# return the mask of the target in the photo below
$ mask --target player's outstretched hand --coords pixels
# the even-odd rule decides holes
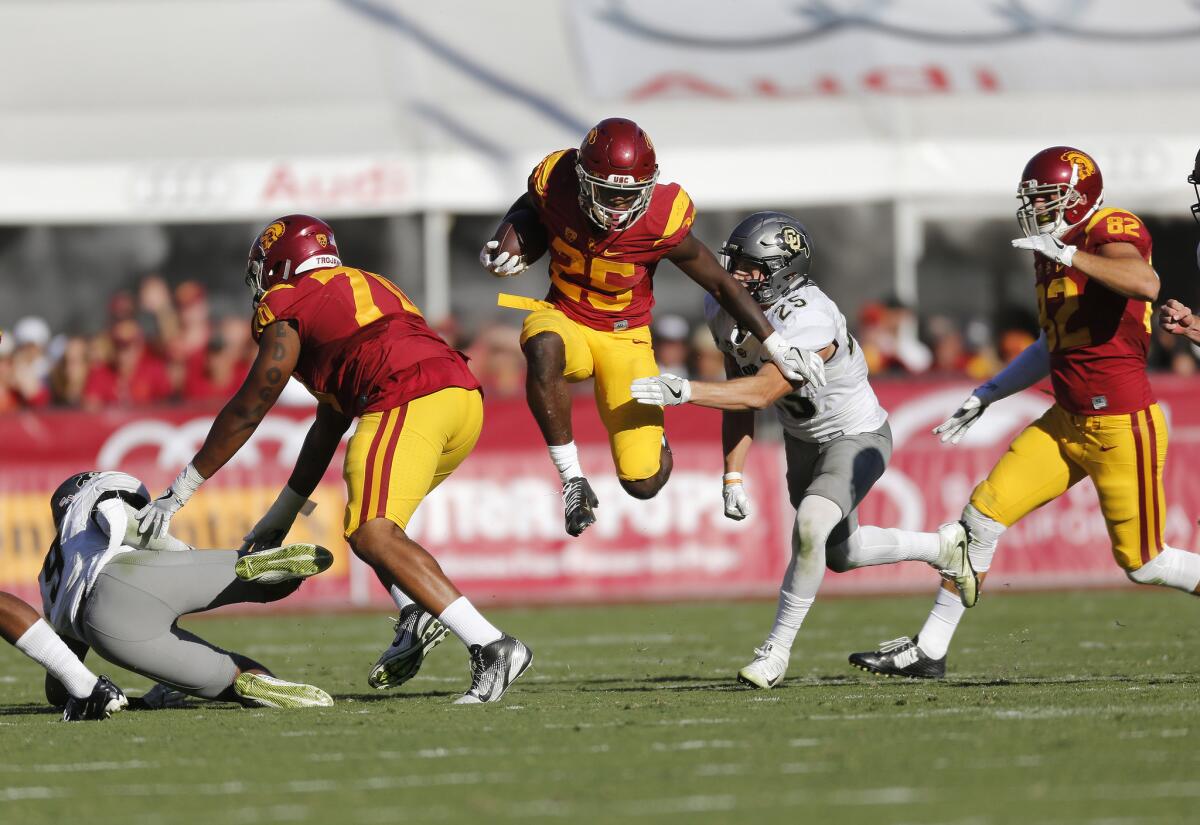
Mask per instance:
[[[635,379],[631,384],[630,391],[633,398],[642,404],[664,407],[687,403],[691,397],[690,383],[687,379],[664,372],[658,376]]]
[[[205,479],[190,462],[179,474],[169,488],[162,494],[136,513],[139,534],[143,534],[150,538],[160,538],[167,534],[172,519],[175,513],[183,507]]]
[[[987,406],[978,396],[972,393],[953,415],[944,422],[933,429],[933,433],[940,436],[940,442],[945,443],[958,444],[967,431],[983,413]]]
[[[518,274],[526,269],[528,265],[523,255],[513,255],[506,251],[499,251],[499,240],[489,240],[484,246],[480,254],[480,263],[486,270],[499,277],[510,277]]]
[[[1077,247],[1065,244],[1060,240],[1050,235],[1037,235],[1011,240],[1013,248],[1032,250],[1039,253],[1048,258],[1069,267],[1072,263],[1074,255],[1077,251]]]
[[[285,485],[276,500],[264,515],[244,538],[240,551],[255,550],[281,546],[299,513],[310,514],[316,505],[304,496],[292,490],[289,486]]]
[[[737,521],[744,520],[751,512],[750,501],[744,487],[741,473],[734,472],[724,474],[723,481],[724,513],[727,518]]]
[[[1189,307],[1174,299],[1169,299],[1159,308],[1159,322],[1161,327],[1172,334],[1179,335],[1187,335],[1189,330],[1197,327],[1197,320]]]
[[[778,332],[774,332],[762,342],[764,348],[785,378],[793,382],[803,381],[816,388],[826,385],[824,369],[824,359],[816,352],[789,346]]]

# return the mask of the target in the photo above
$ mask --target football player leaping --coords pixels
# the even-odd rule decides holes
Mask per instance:
[[[257,307],[252,329],[260,350],[244,384],[216,417],[203,446],[167,491],[138,514],[144,531],[160,533],[202,483],[225,464],[250,437],[293,374],[319,399],[315,421],[306,437],[290,479],[271,508],[246,537],[248,547],[279,544],[324,473],[353,418],[360,419],[347,449],[343,474],[349,491],[343,533],[356,554],[373,568],[400,608],[395,640],[374,667],[368,681],[377,689],[399,685],[416,674],[425,652],[452,630],[469,648],[473,683],[458,703],[496,702],[530,663],[533,655],[521,642],[497,630],[454,586],[433,557],[404,532],[422,498],[448,477],[471,452],[482,430],[483,408],[479,385],[462,354],[450,348],[425,322],[419,310],[404,293],[383,277],[342,264],[331,227],[308,215],[288,215],[270,223],[252,242],[246,279]]]
[[[891,427],[868,382],[866,362],[837,307],[808,277],[813,249],[808,233],[796,219],[778,212],[757,212],[735,228],[722,250],[728,269],[764,309],[773,329],[789,344],[823,359],[826,385],[792,384],[742,327],[710,297],[704,306],[716,344],[724,352],[728,382],[695,382],[667,374],[634,380],[629,392],[641,403],[657,406],[691,403],[723,410],[722,439],[725,461],[724,491],[725,515],[737,521],[749,515],[749,500],[742,482],[742,470],[754,433],[754,411],[773,404],[784,428],[788,492],[797,513],[792,536],[792,556],[781,586],[775,622],[764,644],[755,650],[755,659],[738,672],[738,681],[757,688],[777,686],[786,672],[794,639],[815,598],[826,566],[838,572],[867,564],[911,560],[926,561],[954,581],[972,598],[976,579],[967,562],[961,529],[952,524],[926,541],[904,541],[900,531],[857,525],[856,508],[884,470],[892,452]]]
[[[690,233],[695,208],[686,192],[676,183],[659,183],[655,151],[647,134],[631,120],[610,117],[589,130],[579,149],[564,149],[548,155],[530,174],[527,192],[512,205],[507,216],[532,209],[548,235],[550,256],[550,288],[545,302],[501,294],[500,305],[528,309],[520,340],[528,362],[527,399],[562,481],[566,532],[576,537],[593,522],[598,501],[581,468],[572,433],[569,384],[594,376],[596,404],[607,433],[620,484],[631,496],[646,500],[657,494],[669,477],[673,461],[663,433],[662,410],[630,403],[629,388],[632,379],[658,374],[648,325],[653,304],[652,278],[659,261],[668,259],[711,294],[743,328],[763,342],[763,350],[788,378],[823,384],[822,361],[813,354],[792,349],[772,328],[753,299],[725,272],[708,249]],[[495,238],[485,244],[480,257],[485,268],[497,276],[513,276],[527,267],[524,256],[510,257]]]
[[[969,535],[968,557],[982,578],[990,566],[998,540],[1006,528],[1088,476],[1094,482],[1116,560],[1133,582],[1196,592],[1200,584],[1200,556],[1163,544],[1165,506],[1162,471],[1167,451],[1167,426],[1150,388],[1145,369],[1153,301],[1159,293],[1159,279],[1151,264],[1151,239],[1144,224],[1129,211],[1102,207],[1103,187],[1100,169],[1088,153],[1059,145],[1036,153],[1025,167],[1017,193],[1022,203],[1016,215],[1026,236],[1012,241],[1015,247],[1034,251],[1034,279],[1043,334],[994,379],[978,388],[949,419],[933,431],[955,445],[991,403],[1028,387],[1050,374],[1056,404],[1018,435],[987,477],[975,489],[961,517]],[[943,677],[948,647],[964,610],[958,599],[942,590],[920,634],[886,643],[879,651],[851,654],[851,664],[878,674],[931,678]]]
[[[38,578],[47,619],[81,657],[91,648],[106,659],[190,695],[258,707],[292,708],[333,705],[330,695],[314,686],[283,681],[249,658],[220,649],[176,625],[181,616],[235,603],[270,602],[290,594],[307,578],[328,568],[334,558],[325,548],[303,544],[261,550],[243,555],[233,550],[195,550],[167,534],[147,539],[138,535],[134,512],[148,503],[149,493],[139,480],[120,472],[89,472],[72,475],[54,491],[50,505],[57,533]],[[61,688],[56,680],[47,678],[47,696],[54,705]],[[74,703],[68,702],[65,718],[70,718]]]

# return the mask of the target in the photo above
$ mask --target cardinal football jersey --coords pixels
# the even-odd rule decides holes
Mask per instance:
[[[1051,381],[1057,402],[1068,411],[1077,415],[1120,414],[1143,410],[1155,401],[1146,374],[1146,360],[1150,337],[1151,303],[1123,296],[1071,267],[1066,267],[1041,255],[1034,256],[1040,324],[1045,333],[1050,354]],[[1131,243],[1148,263],[1151,259],[1152,240],[1144,224],[1130,212],[1109,207],[1096,213],[1084,226],[1065,237],[1064,241],[1092,254],[1104,244],[1118,242]]]
[[[121,472],[100,472],[83,484],[68,506],[38,578],[43,604],[43,612],[51,626],[59,633],[81,638],[77,625],[80,604],[95,582],[105,564],[117,555],[137,549],[124,544],[128,522],[127,503],[118,496],[122,493],[148,498],[148,492],[139,480]]]
[[[649,324],[653,305],[652,278],[658,262],[687,237],[696,214],[691,199],[678,184],[656,184],[647,210],[625,230],[604,232],[591,223],[579,205],[580,190],[576,168],[577,149],[567,149],[550,154],[535,168],[528,180],[528,191],[548,235],[551,285],[546,299],[572,319],[594,329],[606,331],[624,330]]]
[[[341,266],[312,271],[268,290],[259,303],[253,323],[253,335],[257,342],[268,325],[281,320],[294,325],[301,339],[301,352],[294,374],[318,399],[351,416],[397,408],[412,400],[451,386],[474,390],[480,387],[461,353],[452,349],[426,324],[418,309],[399,288],[384,278],[362,270]]]
[[[860,347],[847,330],[844,317],[835,304],[813,282],[809,281],[783,295],[765,313],[773,328],[780,333],[789,345],[815,352],[836,341],[836,351],[825,364],[826,385],[817,389],[806,383],[775,402],[776,411],[786,433],[807,442],[823,442],[836,437],[875,431],[888,419],[868,381],[868,369]],[[771,362],[758,340],[738,327],[734,319],[709,296],[705,297],[705,312],[707,321],[717,346],[734,360],[743,376],[755,374],[762,365]]]

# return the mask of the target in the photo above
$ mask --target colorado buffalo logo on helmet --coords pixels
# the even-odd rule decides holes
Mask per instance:
[[[1077,168],[1079,180],[1083,180],[1096,173],[1096,167],[1094,162],[1089,156],[1082,152],[1073,150],[1064,152],[1061,156],[1061,160],[1074,164]]]
[[[788,249],[794,253],[798,253],[807,250],[800,234],[793,226],[784,226],[781,235],[783,243]]]
[[[269,250],[274,243],[282,236],[285,230],[285,224],[281,221],[276,221],[268,226],[263,232],[260,238],[260,243],[264,251]]]

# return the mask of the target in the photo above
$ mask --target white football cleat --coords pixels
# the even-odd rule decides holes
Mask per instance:
[[[790,651],[778,649],[772,642],[767,642],[760,648],[755,649],[755,659],[739,671],[737,677],[738,682],[754,688],[769,689],[780,683],[785,675],[790,660]]]
[[[381,655],[373,667],[368,677],[368,683],[372,688],[381,689],[397,687],[412,679],[418,672],[427,653],[439,644],[450,633],[440,620],[415,604],[404,607],[395,623],[395,634],[393,642]]]
[[[969,540],[966,529],[961,522],[949,522],[938,527],[939,547],[939,555],[936,567],[943,578],[954,583],[959,593],[962,604],[968,608],[973,607],[978,600],[979,582],[978,577],[972,565],[967,551]]]

